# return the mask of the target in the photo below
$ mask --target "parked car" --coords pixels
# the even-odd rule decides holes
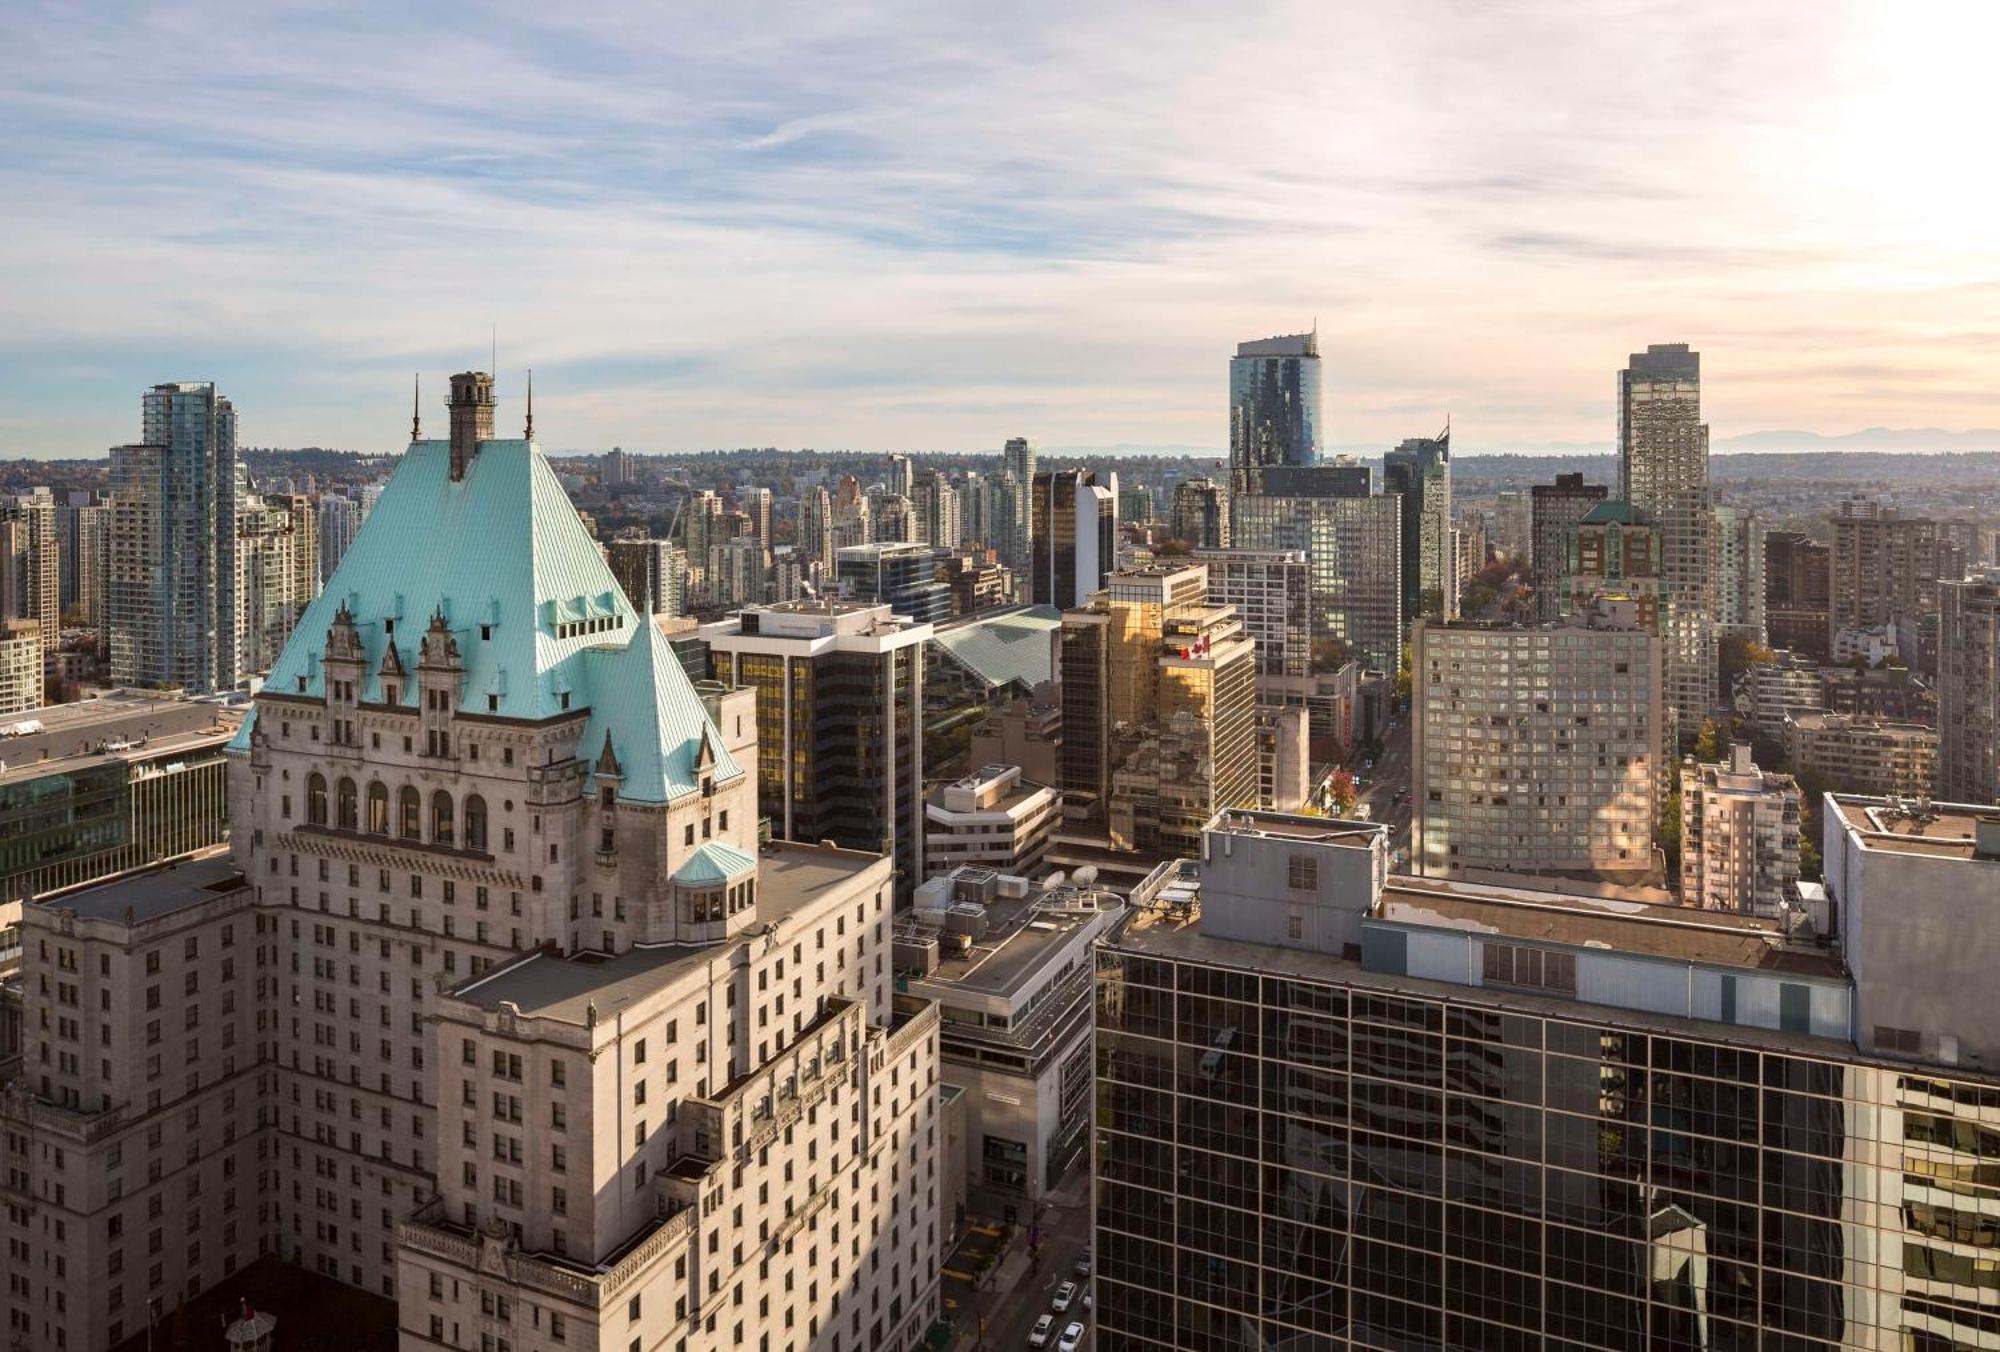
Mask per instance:
[[[1085,1332],[1084,1325],[1080,1322],[1072,1322],[1064,1330],[1058,1345],[1058,1352],[1077,1352]]]
[[[1075,1282],[1065,1281],[1057,1288],[1052,1303],[1052,1309],[1059,1313],[1067,1311],[1077,1296],[1077,1286]]]
[[[1091,1255],[1088,1249],[1085,1249],[1076,1260],[1073,1269],[1073,1275],[1080,1280],[1087,1280],[1091,1272]]]
[[[1054,1327],[1054,1318],[1052,1314],[1044,1313],[1033,1325],[1028,1339],[1029,1347],[1042,1348],[1048,1345]]]

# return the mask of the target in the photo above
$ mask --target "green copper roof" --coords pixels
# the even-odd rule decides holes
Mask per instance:
[[[1616,524],[1644,526],[1653,524],[1651,518],[1628,501],[1620,500],[1604,500],[1597,503],[1581,520],[1581,524]]]
[[[578,754],[594,765],[609,735],[621,773],[621,797],[660,802],[697,786],[703,765],[724,780],[739,773],[695,692],[656,628],[632,609],[573,506],[537,448],[522,440],[483,441],[460,482],[449,479],[449,442],[434,440],[413,443],[322,593],[307,608],[265,683],[269,691],[320,697],[327,632],[343,603],[353,616],[366,655],[362,699],[380,701],[384,660],[406,671],[398,701],[413,708],[420,644],[434,614],[443,614],[466,670],[460,712],[534,720],[590,709]],[[247,747],[251,720],[246,720],[235,745]]]
[[[711,841],[695,851],[673,876],[675,883],[683,885],[723,884],[733,877],[739,877],[756,868],[756,861],[752,856],[721,842]]]

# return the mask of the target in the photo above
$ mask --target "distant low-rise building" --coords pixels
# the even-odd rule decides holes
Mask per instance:
[[[1014,765],[1020,768],[1025,778],[1038,783],[1058,783],[1061,772],[1063,710],[1055,698],[1053,684],[1028,697],[1019,698],[993,708],[973,732],[969,755],[970,763]]]
[[[1888,721],[1855,714],[1801,713],[1786,720],[1784,731],[1787,760],[1796,775],[1817,775],[1833,791],[1877,795],[1928,795],[1936,790],[1940,738],[1933,728],[1917,723]]]
[[[962,866],[977,866],[1030,877],[1037,876],[1052,834],[1061,819],[1061,798],[1056,788],[1024,779],[1018,766],[987,765],[956,780],[933,785],[926,796],[925,875],[932,878]]]
[[[1818,663],[1807,655],[1779,649],[1771,661],[1752,664],[1737,676],[1734,694],[1735,710],[1769,736],[1781,737],[1786,718],[1825,709],[1825,694]]]
[[[0,718],[9,718],[39,707],[43,702],[44,676],[43,648],[40,622],[33,619],[0,619]]]

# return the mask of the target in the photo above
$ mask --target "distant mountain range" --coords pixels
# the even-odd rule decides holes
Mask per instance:
[[[1784,430],[1754,432],[1718,439],[1712,445],[1713,451],[1730,452],[1841,451],[1924,452],[1987,451],[2000,450],[2000,429],[1972,429],[1957,431],[1935,428],[1897,429],[1876,427],[1833,436],[1804,431]]]

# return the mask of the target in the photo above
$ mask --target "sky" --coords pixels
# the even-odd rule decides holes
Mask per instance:
[[[979,451],[1021,434],[1049,445],[1225,445],[1227,359],[1236,341],[1319,326],[1329,444],[1367,447],[1434,432],[1448,413],[1461,450],[1611,441],[1615,369],[1647,342],[1688,341],[1704,353],[1705,410],[1718,438],[1769,429],[2000,428],[2000,181],[1992,172],[1989,54],[2000,44],[2000,6],[1987,1],[1432,0],[1199,3],[617,3],[7,3],[0,75],[0,455],[89,456],[137,436],[139,391],[159,379],[214,379],[237,404],[242,444],[400,450],[416,371],[439,429],[448,372],[487,364],[496,329],[502,427],[517,419],[525,368],[536,370],[537,432],[549,448],[675,450],[758,445]]]

